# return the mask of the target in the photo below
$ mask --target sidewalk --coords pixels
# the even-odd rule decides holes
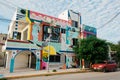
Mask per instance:
[[[49,70],[49,72],[46,70],[34,71],[36,70],[30,69],[25,69],[19,70],[15,70],[15,72],[11,73],[8,72],[8,70],[2,70],[4,71],[3,73],[0,69],[0,78],[13,79],[27,77],[32,77],[39,76],[43,76],[56,75],[65,74],[76,73],[89,72],[91,71],[87,69],[81,70],[79,68],[75,68],[73,69],[60,69],[55,71],[57,72],[53,72],[53,70]]]

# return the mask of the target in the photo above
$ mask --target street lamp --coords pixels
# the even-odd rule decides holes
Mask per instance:
[[[47,69],[49,73],[49,62],[50,50],[50,40],[52,31],[51,28],[48,28],[49,38],[48,43],[49,41],[48,48],[49,46],[48,51],[48,56]]]

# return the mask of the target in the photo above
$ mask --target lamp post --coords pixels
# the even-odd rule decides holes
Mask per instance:
[[[49,41],[48,48],[49,46],[48,51],[48,59],[47,66],[47,70],[49,73],[49,62],[50,50],[50,40],[52,31],[51,28],[48,28],[49,38],[49,39],[48,43]]]

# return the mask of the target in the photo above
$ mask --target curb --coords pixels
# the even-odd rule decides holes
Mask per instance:
[[[77,70],[79,71],[74,71],[60,72],[51,72],[47,73],[35,74],[29,74],[23,75],[9,76],[4,76],[3,78],[9,79],[13,79],[24,78],[32,77],[43,76],[48,76],[57,75],[68,74],[79,73],[92,72],[89,70]]]

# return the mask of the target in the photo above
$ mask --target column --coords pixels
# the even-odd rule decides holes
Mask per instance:
[[[15,50],[13,51],[12,52],[12,56],[10,62],[10,73],[14,72],[14,60],[17,53],[17,51]]]
[[[31,68],[31,55],[30,53],[29,60],[29,68]]]
[[[10,65],[10,72],[11,74],[14,70],[14,58],[11,58]]]
[[[67,55],[66,56],[66,69],[69,68],[68,65],[69,59]]]
[[[36,53],[36,70],[40,70],[40,51],[39,51],[37,52]]]

